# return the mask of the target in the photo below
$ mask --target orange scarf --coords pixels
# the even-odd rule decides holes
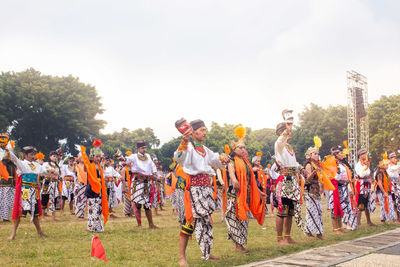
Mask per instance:
[[[77,181],[80,183],[82,183],[86,185],[87,183],[87,173],[84,169],[84,164],[79,163],[79,164],[76,165],[77,177]]]
[[[191,204],[190,193],[189,191],[191,186],[191,177],[189,174],[186,180],[186,184],[184,198],[185,214],[186,222],[189,223],[193,222],[194,221]]]
[[[2,178],[5,179],[7,182],[8,180],[9,174],[6,167],[2,162],[1,160],[0,162],[0,181]]]
[[[383,185],[385,193],[389,193],[390,186],[389,184],[389,180],[386,174],[386,171],[382,169],[381,174],[382,172],[383,178]],[[388,197],[385,197],[384,199],[385,201],[384,208],[387,214],[388,212],[389,214],[389,202]]]
[[[98,168],[100,173],[100,182],[97,176],[96,165],[95,163],[91,163],[86,153],[86,148],[83,146],[81,146],[81,152],[83,160],[84,163],[87,171],[89,184],[91,185],[91,188],[94,193],[99,194],[101,190],[102,209],[102,213],[104,218],[104,223],[105,225],[108,220],[109,214],[108,202],[107,197],[107,193],[105,185],[103,170],[101,166],[97,165]]]
[[[129,170],[127,166],[125,166],[125,177],[127,181],[128,186],[128,188],[129,186],[127,195],[130,200],[131,198],[131,178],[129,172]]]
[[[225,190],[222,196],[222,204],[223,212],[224,216],[225,216],[227,205],[227,193],[228,189],[227,174],[227,170],[224,168],[221,169]]]
[[[257,172],[257,175],[261,184],[261,185],[263,189],[263,193],[266,194],[267,186],[267,178],[268,180],[267,174],[266,176],[261,166]],[[262,209],[261,224],[262,226],[263,224],[263,223],[265,215],[265,210],[264,208]],[[264,207],[266,202],[266,199],[263,199],[261,205],[262,207]]]

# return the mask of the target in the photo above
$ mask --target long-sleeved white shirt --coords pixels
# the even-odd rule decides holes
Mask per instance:
[[[103,175],[104,173],[104,177],[108,177],[121,178],[120,172],[119,174],[112,166],[107,166],[109,167],[105,167],[104,170]]]
[[[145,161],[139,159],[137,153],[133,154],[131,154],[127,159],[127,164],[131,163],[132,165],[131,169],[132,173],[139,173],[145,175],[153,175],[157,173],[157,169],[149,154],[145,154],[147,158]]]
[[[283,134],[279,136],[276,142],[275,143],[275,155],[276,161],[281,168],[296,167],[298,167],[298,165],[294,151],[288,143],[288,136],[286,133],[286,129]]]
[[[361,178],[365,178],[370,177],[370,172],[371,174],[369,167],[365,166],[367,165],[362,165],[360,161],[358,161],[355,166],[355,172],[357,176]]]
[[[400,173],[400,165],[396,164],[389,164],[388,167],[387,172],[390,178],[395,178],[399,179]]]
[[[180,152],[175,151],[174,156],[176,162],[182,166],[185,173],[189,175],[195,175],[202,174],[215,175],[214,167],[215,169],[222,168],[223,166],[219,158],[219,154],[214,152],[207,148],[208,147],[203,146],[206,153],[204,157],[197,152],[194,148],[192,143],[189,141],[187,150],[184,150]]]
[[[39,164],[33,161],[34,162],[32,162],[25,160],[21,160],[17,157],[16,157],[14,153],[10,151],[10,158],[13,163],[17,166],[17,175],[31,173],[42,175],[46,175],[48,174],[46,170]]]

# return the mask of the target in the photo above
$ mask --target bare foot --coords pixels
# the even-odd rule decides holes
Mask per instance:
[[[61,211],[60,216],[65,216],[65,215],[64,211]]]
[[[45,217],[49,217],[51,216],[46,213],[44,213],[43,216]]]
[[[53,216],[52,219],[54,221],[59,221],[59,219]]]
[[[278,239],[277,241],[278,245],[282,245],[285,246],[289,245],[288,241],[285,239]]]
[[[72,211],[70,211],[70,215],[74,215],[76,214]]]
[[[189,266],[186,260],[186,258],[182,257],[180,257],[178,261],[178,265],[181,266],[188,267]]]
[[[43,232],[41,232],[37,234],[39,235],[37,236],[42,237],[48,237],[48,235]]]
[[[316,237],[321,240],[325,240],[324,236],[322,234],[318,234]]]
[[[153,229],[158,229],[160,228],[153,224],[148,226],[150,227],[148,228]]]
[[[17,234],[12,233],[14,234],[9,235],[11,236],[6,239],[8,240],[14,240],[16,235]]]
[[[142,225],[138,225],[138,228],[141,229],[142,229]]]
[[[337,235],[344,235],[344,233],[342,231],[338,230],[333,232]]]
[[[370,227],[377,226],[371,222],[372,223],[367,223],[367,226]]]
[[[209,259],[214,260],[220,260],[220,258],[212,254],[210,254],[209,257]]]
[[[306,234],[306,238],[309,239],[314,239],[315,237],[311,234]]]
[[[117,218],[119,217],[113,214],[112,215],[111,213],[110,218]]]
[[[237,245],[235,249],[237,251],[243,253],[248,253],[249,251],[249,250],[245,248],[241,245]]]
[[[288,237],[287,240],[288,243],[291,244],[298,244],[298,242],[297,242],[290,237]]]

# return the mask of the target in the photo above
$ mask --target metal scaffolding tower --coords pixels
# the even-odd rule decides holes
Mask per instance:
[[[358,131],[358,124],[360,131],[360,147],[365,147],[369,152],[369,133],[368,110],[368,97],[367,78],[364,76],[354,71],[347,71],[347,92],[348,98],[347,117],[348,139],[348,148],[350,151],[350,157],[349,162],[353,168],[356,163],[357,159],[358,141],[357,135]]]

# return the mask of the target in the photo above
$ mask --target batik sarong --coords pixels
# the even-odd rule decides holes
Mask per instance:
[[[230,239],[236,244],[242,245],[246,245],[247,243],[248,231],[248,220],[240,220],[236,215],[236,203],[235,199],[231,198],[227,198],[227,206],[226,210],[225,219],[227,226],[228,235],[227,239],[230,240]]]
[[[88,201],[88,220],[87,229],[92,232],[102,232],[104,231],[103,224],[101,218],[102,211],[101,202],[101,198],[88,198],[87,203]]]
[[[84,218],[87,202],[87,198],[85,194],[86,185],[82,183],[77,183],[75,187],[75,191],[74,195],[75,199],[74,204],[75,211],[75,215],[79,218]]]
[[[312,195],[305,194],[304,197],[306,204],[305,229],[304,227],[304,229],[305,233],[312,234],[322,235],[323,233],[323,222],[322,213],[321,198],[310,196]]]
[[[380,205],[380,220],[383,222],[391,220],[396,220],[397,217],[395,211],[392,196],[393,195],[389,194],[388,199],[389,208],[389,212],[386,212],[385,207],[385,198],[382,192],[383,191],[378,191],[376,195],[377,195]]]
[[[10,215],[12,211],[13,207],[15,191],[15,188],[11,186],[0,186],[0,219],[5,220],[10,220]]]
[[[131,200],[127,194],[125,193],[123,193],[123,201],[124,205],[123,206],[123,211],[125,216],[129,216],[129,217],[134,215],[134,213]]]

